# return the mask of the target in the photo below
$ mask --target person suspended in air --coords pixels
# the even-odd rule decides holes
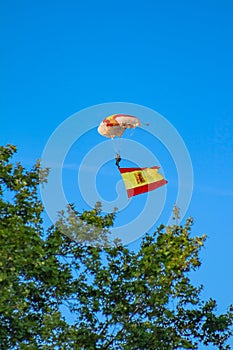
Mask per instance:
[[[115,163],[118,168],[120,168],[120,165],[119,164],[121,160],[121,158],[120,154],[117,153],[115,157],[116,163]]]

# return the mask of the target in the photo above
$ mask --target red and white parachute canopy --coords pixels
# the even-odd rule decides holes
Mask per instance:
[[[138,127],[136,126],[141,126],[141,123],[139,119],[134,116],[129,115],[125,114],[113,114],[104,119],[100,124],[98,128],[98,132],[102,135],[109,138],[113,138],[117,136],[119,137],[123,134],[126,129],[130,128],[130,129]]]

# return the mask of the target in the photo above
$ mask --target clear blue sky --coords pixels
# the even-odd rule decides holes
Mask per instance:
[[[194,188],[192,200],[187,215],[193,216],[195,221],[194,234],[206,233],[209,237],[202,254],[202,267],[194,276],[195,281],[205,284],[204,297],[212,296],[218,300],[220,311],[233,301],[233,136],[233,3],[229,0],[180,1],[132,0],[78,1],[73,0],[61,1],[13,1],[0,4],[0,40],[1,44],[0,63],[0,113],[1,119],[0,144],[12,143],[18,145],[18,159],[27,167],[31,166],[41,155],[45,145],[51,134],[67,117],[83,109],[98,104],[112,102],[127,102],[146,106],[162,114],[177,130],[182,137],[190,154],[194,171]],[[68,160],[74,162],[76,150],[78,155],[84,155],[96,136],[95,144],[101,143],[102,139],[94,131],[84,143],[73,147]],[[171,165],[167,169],[162,154],[155,154],[163,164],[163,170],[170,175]],[[138,141],[141,135],[136,132],[135,136]],[[170,184],[174,179],[168,178]]]

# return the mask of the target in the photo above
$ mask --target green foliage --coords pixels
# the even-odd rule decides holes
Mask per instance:
[[[56,225],[60,232],[64,234],[73,240],[80,243],[87,244],[101,245],[101,246],[109,244],[108,235],[109,237],[109,229],[113,224],[115,216],[115,212],[108,214],[104,216],[101,215],[101,203],[97,202],[94,209],[80,213],[74,209],[74,205],[71,204],[67,206],[67,211],[62,210],[59,214],[59,218]]]
[[[109,228],[113,225],[115,214],[102,215],[100,202],[93,210],[78,213],[71,204],[66,213],[61,213],[57,224],[44,233],[42,217],[43,208],[37,194],[37,187],[40,181],[46,181],[47,169],[42,171],[38,162],[30,171],[26,171],[21,164],[12,164],[11,159],[16,150],[15,146],[0,147],[0,324],[0,350],[29,349],[75,349],[79,350],[104,349],[144,350],[158,349],[198,349],[198,344],[214,345],[219,349],[229,349],[227,342],[232,333],[233,313],[231,308],[223,314],[217,314],[217,303],[213,300],[203,301],[201,297],[202,287],[193,286],[188,275],[200,267],[199,254],[207,236],[191,237],[192,219],[188,218],[184,225],[161,226],[151,235],[144,235],[139,251],[132,251],[117,242],[113,245],[108,244]],[[61,311],[61,306],[73,315],[74,322],[68,322]],[[179,214],[175,207],[175,220]]]

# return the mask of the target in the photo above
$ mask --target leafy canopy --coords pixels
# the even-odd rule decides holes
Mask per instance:
[[[232,334],[233,314],[231,306],[224,314],[217,314],[215,301],[211,298],[205,302],[201,297],[202,286],[197,287],[192,284],[189,275],[201,266],[199,255],[207,236],[192,237],[191,230],[193,222],[190,217],[184,225],[161,226],[151,235],[144,235],[139,251],[132,251],[118,242],[113,245],[108,244],[109,227],[113,225],[116,212],[103,216],[99,202],[93,210],[78,213],[71,204],[67,214],[61,213],[57,224],[45,231],[42,218],[43,208],[37,194],[38,183],[46,180],[47,170],[42,170],[38,162],[29,172],[19,163],[14,164],[12,158],[16,150],[15,146],[0,147],[0,313],[0,350],[19,349],[81,349],[122,349],[126,350],[177,349],[198,349],[198,344],[214,345],[219,349],[231,349],[226,343]],[[67,315],[72,316],[72,321],[67,320]],[[84,237],[90,238],[84,244]]]

